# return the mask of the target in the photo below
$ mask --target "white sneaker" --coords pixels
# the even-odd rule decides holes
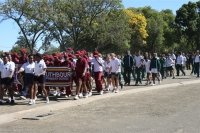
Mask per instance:
[[[148,85],[150,83],[146,82],[145,85]]]
[[[56,96],[58,95],[58,92],[59,91],[55,90],[53,95]]]
[[[50,98],[46,97],[46,103],[49,103],[49,99]]]
[[[103,91],[101,91],[100,90],[99,95],[103,95]]]
[[[114,93],[116,89],[114,87],[112,91]]]
[[[83,94],[81,93],[78,95],[81,99],[83,96]]]
[[[21,101],[22,100],[26,100],[26,97],[22,96],[20,96]]]
[[[92,92],[89,92],[88,96],[90,96],[88,97],[92,96]]]
[[[88,94],[85,94],[84,98],[88,98]]]
[[[161,83],[161,81],[158,81],[159,86]]]
[[[115,93],[118,93],[119,91],[119,89],[117,89],[116,88]]]
[[[32,99],[29,99],[31,100],[27,103],[30,105],[33,105],[34,103]]]
[[[155,86],[156,85],[152,83],[151,86]]]
[[[78,100],[79,98],[77,94],[74,98],[74,100]]]
[[[35,98],[35,102],[37,99],[37,95]]]

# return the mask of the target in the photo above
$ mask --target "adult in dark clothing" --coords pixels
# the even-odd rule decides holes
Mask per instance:
[[[126,51],[126,54],[123,59],[124,65],[124,72],[125,86],[126,84],[130,85],[131,78],[131,74],[133,65],[133,58],[130,53],[130,51]]]

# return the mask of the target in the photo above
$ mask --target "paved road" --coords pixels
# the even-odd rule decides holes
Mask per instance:
[[[55,133],[59,132],[60,133],[199,133],[200,131],[199,124],[200,126],[200,84],[194,84],[192,85],[183,85],[178,87],[155,90],[124,95],[119,97],[120,96],[97,101],[84,105],[69,108],[57,113],[61,113],[63,114],[50,117],[46,119],[38,120],[20,120],[5,124],[0,126],[0,132],[5,133],[14,132],[19,133],[23,132],[30,133],[43,133],[48,132]]]
[[[19,100],[19,97],[16,97],[16,105],[5,105],[1,106],[0,112],[0,116],[2,114],[11,113],[19,111],[26,110],[42,106],[46,104],[45,101],[46,100],[42,97],[38,97],[38,100],[36,101],[36,105],[32,106],[29,106],[28,103],[29,99],[27,97],[27,100]],[[196,76],[192,76],[186,75],[188,76],[181,76],[174,79],[169,78],[163,81],[162,84],[169,84],[174,83],[187,81],[194,80],[198,80],[200,79],[196,79]],[[57,97],[50,97],[50,104],[54,104],[62,102],[66,102],[66,105],[68,101],[73,99],[73,97],[69,98]],[[147,81],[144,81],[142,86],[132,86],[135,84],[132,80],[131,86],[127,86],[122,90],[120,91],[123,91],[131,89],[138,89],[142,87],[144,87],[144,83]],[[187,74],[191,73],[189,72],[191,71],[186,71]],[[96,94],[96,91],[94,91],[94,94]],[[6,97],[3,98],[6,100]]]

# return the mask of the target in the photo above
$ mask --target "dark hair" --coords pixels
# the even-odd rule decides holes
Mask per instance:
[[[28,57],[29,59],[32,55],[33,57],[33,54],[29,54]]]
[[[146,55],[144,58],[145,60],[149,58],[147,57]]]
[[[42,55],[38,53],[36,53],[35,56],[40,58],[41,59],[42,59]]]

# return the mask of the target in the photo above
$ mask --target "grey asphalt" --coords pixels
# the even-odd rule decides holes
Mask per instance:
[[[37,100],[35,105],[33,106],[28,105],[29,98],[28,98],[25,100],[19,100],[21,99],[17,96],[14,98],[16,99],[16,103],[15,105],[11,105],[5,104],[2,106],[0,106],[0,115],[9,113],[13,113],[19,111],[26,110],[42,106],[46,105],[45,100],[46,99],[41,96],[39,96]],[[200,79],[197,79],[195,75],[193,76],[187,75],[191,72],[186,70],[187,76],[180,76],[175,78],[177,79],[173,79],[170,77],[166,79],[161,83],[164,84],[168,84],[180,82],[195,80],[200,80]],[[73,97],[68,98],[62,97],[56,97],[50,96],[50,101],[49,105],[54,104],[62,102],[66,102],[66,105],[69,100],[73,100]],[[125,86],[124,89],[123,89],[119,91],[123,91],[131,89],[138,89],[145,86],[146,85],[144,85],[146,81],[143,81],[143,85],[141,86],[134,86],[135,83],[132,79],[131,86]],[[98,96],[96,92],[96,91],[93,92],[94,96]],[[4,97],[4,100],[6,100],[6,97]],[[75,88],[74,89],[75,91]]]
[[[200,133],[200,87],[200,82],[199,84],[183,85],[176,87],[167,88],[156,90],[141,92],[108,98],[89,103],[89,104],[73,107],[63,110],[54,113],[62,113],[62,114],[50,117],[40,120],[22,120],[15,121],[11,123],[0,125],[0,132],[5,133],[15,132],[16,133],[44,133],[48,132],[53,133]]]

